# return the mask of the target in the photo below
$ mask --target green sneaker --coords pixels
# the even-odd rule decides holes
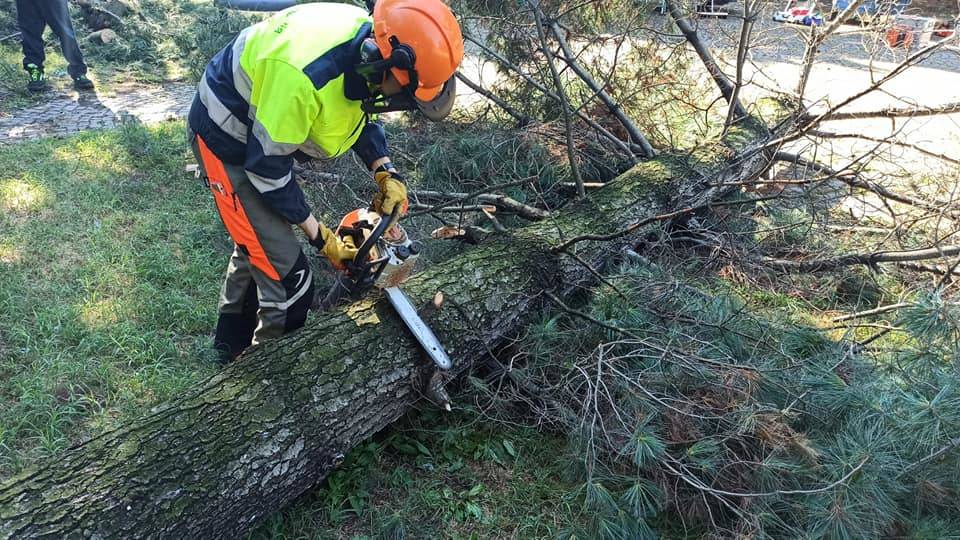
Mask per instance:
[[[29,77],[27,88],[30,92],[41,92],[47,89],[47,85],[43,69],[35,64],[28,64],[26,67]]]
[[[79,75],[81,76],[73,77],[73,84],[75,89],[80,90],[92,90],[94,87],[94,83],[88,78],[84,75]]]

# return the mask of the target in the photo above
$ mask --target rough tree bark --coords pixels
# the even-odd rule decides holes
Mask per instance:
[[[372,297],[313,319],[299,332],[249,350],[237,362],[137,421],[68,450],[58,458],[0,483],[0,538],[128,538],[141,537],[206,538],[237,537],[323,479],[349,449],[397,419],[420,397],[419,390],[432,368],[385,301]],[[604,188],[547,219],[466,251],[451,261],[423,271],[403,286],[416,305],[426,305],[437,291],[445,292],[445,307],[422,315],[446,346],[460,372],[524,326],[528,314],[545,302],[544,290],[561,297],[593,280],[591,273],[569,255],[551,252],[551,246],[578,234],[617,230],[643,216],[661,213],[675,203],[694,204],[717,193],[707,186],[757,177],[770,161],[754,142],[766,131],[759,123],[746,123],[727,134],[726,144],[706,145],[692,155],[663,155],[635,167]],[[574,247],[581,259],[598,269],[637,237],[633,235],[606,242],[581,242]]]

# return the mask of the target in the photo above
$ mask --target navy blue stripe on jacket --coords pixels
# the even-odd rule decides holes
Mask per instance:
[[[188,115],[188,125],[193,132],[202,138],[210,150],[225,163],[236,165],[243,165],[245,158],[245,145],[239,142],[220,128],[209,116],[208,112],[197,94],[195,97]]]
[[[207,83],[210,88],[233,115],[247,124],[248,129],[251,123],[248,117],[249,105],[236,89],[233,73],[233,49],[236,38],[235,38],[213,57],[206,67],[204,75]]]
[[[353,144],[352,149],[368,167],[368,169],[372,169],[372,165],[377,159],[388,156],[388,149],[384,130],[379,122],[368,122],[364,127],[356,142]]]
[[[250,127],[250,121],[248,117],[249,104],[239,94],[235,88],[232,69],[232,57],[235,38],[213,57],[207,66],[203,75],[210,88],[233,115]],[[245,160],[245,144],[237,140],[223,130],[210,118],[206,108],[197,95],[188,116],[188,123],[191,129],[203,139],[212,152],[224,162],[241,166]]]
[[[360,61],[360,50],[362,41],[369,36],[372,28],[372,23],[364,23],[353,38],[332,48],[322,55],[311,62],[303,68],[304,74],[308,76],[315,88],[320,89],[330,81],[349,71],[352,71],[352,67]]]
[[[293,177],[292,170],[294,159],[293,155],[277,156],[266,156],[260,142],[256,136],[248,136],[246,156],[244,167],[248,172],[258,176],[270,179],[282,179],[289,175],[284,183],[276,182],[280,186],[273,189],[258,189],[265,202],[286,219],[290,223],[298,224],[306,220],[310,213],[310,208],[298,183]]]

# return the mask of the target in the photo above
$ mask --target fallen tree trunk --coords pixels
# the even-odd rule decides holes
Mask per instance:
[[[303,330],[249,350],[237,362],[137,421],[68,450],[57,459],[13,477],[0,485],[0,538],[123,538],[146,537],[203,538],[238,537],[325,477],[349,449],[399,418],[420,396],[419,390],[433,369],[385,300],[370,298],[312,319]],[[617,230],[643,216],[661,214],[675,203],[696,204],[718,193],[706,187],[758,176],[769,164],[769,157],[748,144],[765,135],[765,128],[754,123],[728,132],[727,145],[707,145],[691,156],[664,155],[640,164],[588,198],[546,219],[469,250],[448,262],[425,270],[403,285],[415,305],[426,305],[438,290],[444,292],[446,307],[424,314],[461,372],[523,326],[529,314],[545,303],[545,290],[561,298],[595,278],[577,259],[550,249],[568,238],[586,233]],[[599,269],[636,238],[636,233],[606,242],[585,241],[575,245],[577,258]]]

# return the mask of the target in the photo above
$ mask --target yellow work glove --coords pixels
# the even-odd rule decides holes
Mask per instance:
[[[391,169],[387,169],[381,166],[374,172],[374,179],[378,186],[380,191],[374,197],[372,206],[374,211],[384,216],[390,216],[394,209],[398,204],[400,208],[398,217],[406,214],[408,209],[407,190],[402,176],[395,170]]]
[[[352,238],[348,237],[344,239],[339,238],[333,231],[323,224],[319,224],[319,228],[317,236],[310,243],[332,263],[336,268],[342,268],[344,263],[353,261],[358,252],[358,248],[355,246]]]

